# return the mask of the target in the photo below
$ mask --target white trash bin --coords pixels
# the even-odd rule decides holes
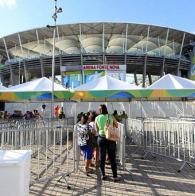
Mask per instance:
[[[0,150],[0,195],[3,196],[28,196],[29,194],[30,173],[31,154],[31,150]]]

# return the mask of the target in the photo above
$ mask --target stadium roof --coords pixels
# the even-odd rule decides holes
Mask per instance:
[[[174,56],[179,54],[180,48],[183,41],[183,46],[187,45],[195,41],[195,35],[193,34],[170,28],[151,25],[147,25],[130,23],[83,23],[81,24],[76,24],[58,25],[57,28],[56,45],[55,43],[56,50],[56,54],[79,54],[81,51],[85,53],[99,53],[103,52],[110,53],[124,53],[124,49],[128,53],[143,53],[143,49],[149,55],[154,55],[160,54],[160,56]],[[10,54],[13,58],[17,57],[21,58],[34,57],[42,55],[51,56],[53,40],[52,41],[53,34],[53,30],[46,27],[38,28],[17,33],[4,37],[0,39],[0,48],[5,49],[5,42]]]

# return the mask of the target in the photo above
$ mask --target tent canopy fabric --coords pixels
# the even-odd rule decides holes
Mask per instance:
[[[3,92],[7,90],[8,88],[5,87],[0,85],[0,93],[2,91]]]
[[[40,101],[46,101],[51,102],[52,98],[52,81],[45,77],[43,77],[35,80],[7,88],[6,90],[2,91],[0,91],[0,100],[5,101],[19,102]],[[66,89],[61,86],[61,85],[54,83],[54,92],[59,91],[62,92],[67,96],[64,97],[70,97],[70,95],[71,93]],[[55,96],[55,92],[54,94],[54,97],[55,101],[60,101],[60,99],[59,98]]]
[[[169,74],[168,74],[164,76],[155,82],[146,89],[195,89],[195,82],[191,80],[187,79],[177,76]]]
[[[7,89],[7,91],[12,92],[40,92],[44,91],[44,92],[48,91],[52,91],[52,81],[49,79],[45,77],[44,77],[28,82],[14,86],[11,87]],[[56,83],[54,83],[54,90],[57,91],[62,91],[66,89],[62,86]]]
[[[138,89],[142,88],[132,84],[130,84],[126,82],[119,80],[107,75],[106,75],[102,77],[89,82],[80,86],[79,86],[73,90],[77,91],[81,91],[98,90],[124,90],[134,89]]]
[[[135,89],[129,88],[125,86],[120,86],[122,81],[118,81],[115,78],[116,82],[110,83],[112,82],[103,83],[99,84],[99,89],[95,86],[87,89],[82,87],[85,85],[80,86],[85,90],[80,90],[79,87],[76,89],[65,89],[60,86],[60,88],[54,86],[54,97],[55,101],[66,101],[64,100],[73,101],[129,101],[133,99],[138,99],[136,100],[144,99],[148,100],[159,99],[165,99],[169,100],[185,98],[195,99],[195,88],[186,88],[178,89],[174,88],[170,89]],[[26,101],[51,101],[52,96],[51,95],[51,90],[52,82],[47,78],[44,79],[42,78],[37,80],[20,85],[21,88],[16,88],[19,85],[15,86],[15,89],[13,90],[14,87],[9,88],[7,91],[0,91],[0,100],[3,101],[21,102]],[[46,79],[49,82],[45,82]],[[113,82],[113,77],[111,79]],[[115,84],[116,86],[112,85]]]
[[[160,99],[171,99],[169,100],[176,99],[191,98],[195,98],[195,88],[185,88],[179,89],[173,88],[173,86],[169,89],[164,88],[150,89],[151,88],[145,89],[139,89],[139,87],[132,85],[126,83],[108,76],[103,77],[95,80],[80,86],[74,89],[70,90],[70,94],[61,92],[56,92],[55,95],[60,98],[65,99],[69,98],[70,100],[81,101],[129,101],[133,99],[145,99],[149,100]],[[168,86],[167,84],[168,88],[170,84],[170,81]]]
[[[72,90],[73,94],[72,99],[74,100],[91,101],[95,101],[99,100],[103,101],[107,100],[108,101],[117,101],[121,100],[124,101],[128,101],[134,97],[131,93],[127,92],[130,90],[139,90],[142,88],[135,85],[130,84],[126,82],[119,80],[107,75],[89,82],[78,87]]]

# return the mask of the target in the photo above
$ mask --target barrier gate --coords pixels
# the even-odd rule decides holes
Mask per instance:
[[[159,120],[149,119],[143,121],[135,119],[128,119],[128,133],[134,143],[145,152],[144,158],[146,158],[149,154],[153,155],[154,154],[159,154],[159,155],[175,159],[182,162],[182,164],[178,171],[179,173],[183,168],[187,164],[193,168],[195,161],[195,123],[191,121],[172,120],[166,119]]]

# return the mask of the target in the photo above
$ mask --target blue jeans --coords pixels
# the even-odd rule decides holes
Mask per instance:
[[[105,176],[105,167],[106,153],[108,153],[108,157],[111,163],[111,167],[114,179],[116,176],[117,178],[117,172],[116,155],[116,142],[108,140],[104,137],[99,136],[98,139],[99,154],[100,162],[100,167],[102,175],[103,176]]]

